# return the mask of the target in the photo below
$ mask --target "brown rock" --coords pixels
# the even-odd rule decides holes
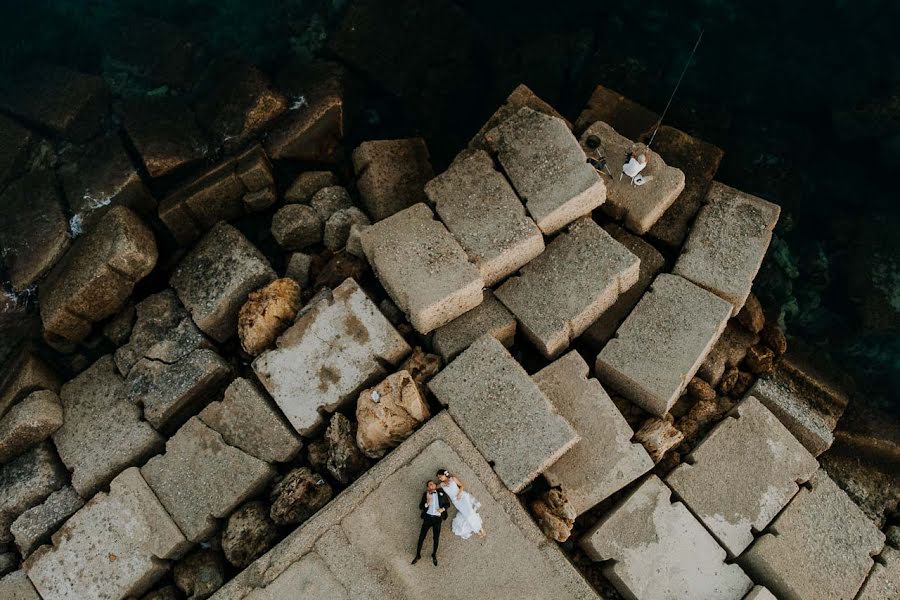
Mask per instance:
[[[761,341],[767,346],[773,350],[776,356],[781,356],[787,352],[787,341],[784,332],[775,323],[767,322],[763,328],[760,334]]]
[[[745,363],[750,372],[756,375],[761,375],[769,373],[774,370],[775,353],[773,349],[764,345],[758,344],[749,348],[745,359]]]
[[[352,153],[353,166],[358,179],[357,184],[363,206],[373,223],[379,221],[415,204],[426,200],[424,186],[434,175],[425,143],[421,138],[367,141],[361,144]]]
[[[323,223],[317,212],[312,208],[306,205],[296,204],[289,204],[279,209],[273,217],[271,231],[274,238],[284,250],[300,250],[308,246],[318,243],[322,240]]]
[[[327,288],[331,289],[335,288],[348,278],[352,278],[356,281],[363,281],[365,275],[369,268],[368,262],[364,259],[342,251],[334,254],[322,268],[315,279],[313,289]]]
[[[694,376],[688,384],[687,389],[688,394],[699,401],[712,401],[716,398],[715,390],[706,381]]]
[[[574,130],[578,136],[592,124],[597,121],[602,121],[608,124],[617,132],[628,139],[637,140],[646,132],[650,131],[658,121],[658,115],[620,94],[599,84],[594,90],[585,107],[575,122]]]
[[[169,585],[152,591],[141,597],[141,600],[180,600],[181,597],[177,589],[174,585]]]
[[[759,333],[762,331],[766,321],[762,306],[755,294],[751,293],[748,297],[743,307],[736,317],[741,324],[750,331],[754,333]]]
[[[678,421],[677,429],[682,432],[685,441],[692,442],[696,441],[701,435],[709,424],[721,417],[724,413],[717,402],[714,400],[702,400],[695,403],[687,413],[687,414]]]
[[[671,415],[664,419],[654,417],[647,419],[636,433],[633,439],[642,444],[655,463],[659,462],[668,451],[678,446],[684,439],[684,435],[672,424]]]
[[[210,549],[200,549],[191,553],[176,563],[173,572],[175,583],[180,590],[192,600],[203,600],[208,598],[222,586],[225,580],[224,565],[219,553]]]
[[[328,445],[328,459],[326,465],[328,471],[339,483],[348,484],[368,468],[369,462],[356,445],[356,424],[340,413],[334,413],[325,434],[325,439]]]
[[[707,356],[696,374],[714,387],[718,385],[728,367],[737,367],[743,360],[749,347],[759,342],[759,336],[747,330],[733,319],[728,322],[724,331]]]
[[[136,314],[136,306],[129,300],[122,309],[108,321],[103,327],[103,334],[114,346],[119,347],[127,343],[131,334],[135,322]]]
[[[323,438],[309,443],[307,447],[307,457],[309,462],[316,471],[323,471],[327,470],[328,450],[328,444]]]
[[[300,174],[289,187],[284,194],[284,201],[287,203],[294,203],[307,204],[317,192],[327,187],[339,185],[337,177],[331,171],[309,171]]]
[[[233,565],[239,568],[243,568],[247,566],[273,546],[275,541],[278,537],[278,531],[276,526],[269,516],[269,510],[266,504],[260,501],[256,501],[244,505],[229,516],[222,535],[221,544],[225,558]]]
[[[238,332],[243,349],[252,356],[256,356],[274,343],[276,339],[294,320],[300,307],[300,287],[294,279],[282,278],[275,280],[257,291],[250,293],[247,301],[240,310],[238,318]]]
[[[719,384],[718,389],[721,394],[727,395],[731,394],[737,382],[739,374],[738,368],[730,367],[725,372],[721,378]]]
[[[402,370],[389,376],[376,386],[360,393],[356,408],[357,427],[356,442],[361,451],[371,458],[378,458],[410,436],[414,430],[430,416],[430,412],[418,386],[408,371]]]
[[[29,350],[23,350],[4,365],[5,374],[0,379],[0,419],[4,416],[11,407],[32,392],[44,389],[59,393],[61,384],[59,378],[45,362]]]
[[[743,371],[739,371],[737,377],[729,395],[734,398],[742,398],[750,388],[756,378],[751,374]]]
[[[424,352],[423,348],[416,346],[412,353],[400,367],[400,371],[408,371],[417,385],[422,386],[441,370],[442,362],[440,356]]]
[[[46,439],[63,425],[63,412],[58,395],[51,390],[40,390],[31,393],[19,403],[13,406],[0,421],[0,464],[4,463],[36,444]]]
[[[272,503],[270,514],[272,521],[280,525],[297,524],[304,522],[331,499],[333,493],[331,487],[325,479],[307,467],[301,467],[291,471],[273,487],[270,496]],[[310,451],[314,445],[310,444]]]
[[[569,504],[563,492],[555,488],[544,493],[541,497],[530,504],[531,511],[541,529],[548,538],[561,543],[567,541],[571,533],[577,513]]]

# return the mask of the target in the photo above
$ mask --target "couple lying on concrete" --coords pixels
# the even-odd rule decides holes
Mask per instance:
[[[483,538],[485,534],[481,517],[477,512],[481,505],[469,492],[465,491],[462,482],[445,469],[441,469],[437,471],[438,481],[429,480],[426,485],[426,489],[419,504],[421,511],[422,524],[418,540],[415,558],[411,561],[414,565],[421,557],[421,551],[428,529],[432,530],[433,543],[432,562],[437,567],[437,555],[442,521],[448,517],[448,511],[451,501],[457,511],[452,523],[452,533],[466,540],[474,534]]]

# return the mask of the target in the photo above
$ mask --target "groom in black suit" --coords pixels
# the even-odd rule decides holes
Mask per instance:
[[[433,480],[429,480],[419,505],[422,520],[422,524],[418,541],[416,555],[411,564],[415,564],[421,557],[421,550],[429,528],[432,529],[433,542],[432,563],[437,566],[437,555],[442,521],[446,519],[448,515],[447,510],[450,505],[450,500],[447,495]]]

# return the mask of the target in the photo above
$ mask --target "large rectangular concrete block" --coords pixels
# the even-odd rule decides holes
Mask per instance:
[[[7,600],[42,600],[24,571],[20,569],[0,578],[0,598]]]
[[[555,357],[568,347],[571,341],[582,333],[627,290],[638,281],[640,260],[589,218],[583,218],[571,225],[567,232],[556,237],[542,254],[525,266],[518,275],[510,278],[495,291],[496,296],[516,317],[524,333],[547,358]]]
[[[0,540],[0,544],[12,543],[13,539],[10,529],[11,524],[23,513],[30,508],[44,501],[51,493],[67,484],[67,472],[50,443],[44,442],[0,466]]]
[[[543,472],[551,486],[561,486],[569,503],[579,516],[612,494],[650,470],[654,463],[641,444],[630,441],[634,433],[598,381],[588,377],[589,366],[576,351],[571,351],[531,377],[551,402],[557,412],[571,424],[581,439],[570,451]]]
[[[529,213],[544,234],[554,233],[576,219],[588,214],[603,203],[606,197],[606,189],[597,172],[586,161],[586,157],[565,122],[558,118],[524,107],[484,135],[486,142],[499,161]]]
[[[468,149],[488,149],[488,145],[485,139],[485,134],[504,121],[515,114],[518,110],[524,107],[560,119],[571,129],[571,126],[564,116],[557,111],[549,104],[539,97],[529,88],[523,84],[518,84],[505,101],[484,124],[468,144]]]
[[[516,319],[503,304],[499,302],[490,290],[485,290],[484,299],[480,305],[458,317],[449,323],[437,329],[434,333],[432,341],[434,350],[442,356],[445,362],[449,362],[485,333],[489,333],[507,347],[512,345],[516,330]]]
[[[754,584],[739,566],[726,564],[724,551],[681,502],[672,502],[670,490],[656,475],[652,475],[583,536],[579,544],[594,561],[611,561],[602,569],[605,575],[625,597],[641,600],[665,600],[677,598],[741,600]]]
[[[750,292],[753,280],[760,267],[772,236],[772,232],[780,213],[779,206],[714,181],[708,191],[706,204],[699,213],[672,272],[685,278],[731,302],[734,307],[733,314],[737,314],[743,306]]]
[[[657,114],[614,91],[601,85],[597,85],[575,123],[574,130],[579,135],[592,124],[598,121],[602,121],[608,124],[625,137],[632,140],[638,140],[646,133],[652,130],[660,118]]]
[[[811,481],[811,489],[803,488],[770,526],[738,560],[739,564],[758,581],[778,596],[787,600],[814,598],[825,600],[836,600],[855,597],[873,565],[872,557],[881,551],[885,537],[825,472],[819,470]]]
[[[647,411],[660,417],[666,414],[681,394],[726,326],[732,307],[728,302],[680,277],[661,273],[635,308],[597,357],[596,370],[601,380]]]
[[[751,396],[744,400],[702,440],[686,459],[667,476],[666,482],[727,551],[730,557],[736,557],[753,542],[753,532],[763,530],[798,492],[798,484],[808,481],[818,469],[818,462],[759,401]]]
[[[541,232],[526,212],[524,207],[505,177],[495,170],[490,156],[484,151],[462,153],[445,172],[432,180],[425,186],[425,192],[433,204],[438,215],[478,268],[487,286],[493,285],[519,269],[544,250],[544,242]]]
[[[373,223],[379,221],[425,200],[424,186],[434,176],[424,139],[418,138],[404,139],[367,141],[361,144],[352,153],[353,166],[358,179],[357,184],[363,206]]]
[[[38,390],[48,390],[58,393],[60,389],[60,379],[45,362],[31,351],[26,348],[22,348],[4,364],[5,373],[0,380],[0,419],[4,416],[13,405],[21,400],[31,393]]]
[[[874,565],[858,595],[855,600],[878,600],[890,598],[900,598],[900,551],[890,546],[885,546],[878,558],[878,562]]]
[[[411,323],[420,333],[427,333],[451,321],[481,303],[484,282],[478,270],[468,259],[464,250],[424,203],[419,203],[378,222],[364,231],[360,239],[365,254],[382,284],[399,308],[408,315]]]
[[[44,502],[27,510],[14,521],[10,529],[15,539],[15,543],[23,557],[29,556],[38,546],[47,541],[50,537],[67,519],[84,505],[84,500],[72,487],[66,486],[50,494]]]
[[[555,411],[551,403],[499,341],[486,334],[475,342],[429,382],[428,386],[488,461],[492,461],[496,472],[510,490],[517,493],[574,446],[580,437],[568,422]]]
[[[361,389],[387,376],[386,365],[398,365],[411,351],[410,347],[353,279],[346,279],[331,295],[315,301],[277,341],[277,347],[262,354],[254,361],[253,366],[258,378],[295,429],[301,434],[309,435],[320,429],[324,422],[321,411],[333,412],[355,397]]]

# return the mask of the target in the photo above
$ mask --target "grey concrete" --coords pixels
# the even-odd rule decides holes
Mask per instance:
[[[597,357],[596,370],[600,380],[657,417],[666,414],[679,397],[724,329],[733,308],[730,304],[709,292],[680,277],[661,273],[654,281],[649,290]]]
[[[538,112],[560,119],[571,129],[569,122],[549,104],[540,98],[529,88],[523,84],[518,84],[505,101],[484,124],[478,132],[470,141],[468,145],[469,149],[488,149],[488,145],[485,139],[485,134],[504,121],[515,114],[520,108],[527,107]]]
[[[50,537],[67,519],[84,505],[84,501],[72,487],[66,486],[50,494],[44,502],[27,510],[14,521],[10,529],[15,539],[16,544],[22,556],[26,557],[41,544],[46,542]]]
[[[499,161],[529,213],[544,234],[554,233],[576,219],[586,215],[603,203],[606,197],[606,188],[596,171],[586,161],[586,157],[565,122],[560,119],[524,107],[485,134],[486,142]]]
[[[653,468],[653,462],[641,444],[630,441],[634,433],[598,381],[588,377],[590,367],[576,351],[571,351],[536,373],[532,378],[560,415],[570,423],[581,439],[572,449],[543,472],[551,486],[560,486],[573,510],[580,515]]]
[[[305,204],[309,202],[316,192],[326,187],[339,185],[337,177],[331,171],[309,171],[302,173],[293,181],[284,194],[284,201],[287,203],[298,203]]]
[[[11,543],[14,538],[10,531],[11,524],[28,509],[42,502],[53,492],[67,484],[67,473],[49,442],[45,442],[27,451],[7,463],[0,466],[0,527],[0,545]]]
[[[483,302],[476,307],[437,329],[434,333],[432,343],[435,351],[439,353],[446,362],[452,359],[483,335],[487,333],[499,340],[504,346],[508,347],[512,345],[516,330],[516,319],[503,304],[499,302],[490,290],[485,290]]]
[[[309,206],[314,209],[324,224],[333,214],[340,210],[349,208],[353,206],[353,201],[346,189],[338,185],[333,185],[322,188],[313,195],[309,201]]]
[[[756,585],[744,598],[744,600],[778,600],[768,589],[762,586]]]
[[[31,582],[28,578],[24,570],[17,570],[0,579],[0,598],[7,600],[42,600]]]
[[[301,288],[307,288],[310,283],[309,275],[313,259],[312,255],[299,252],[290,253],[285,272],[285,277],[289,277],[297,281]]]
[[[273,215],[272,220],[271,232],[273,237],[283,250],[299,250],[316,244],[322,241],[323,229],[324,222],[315,209],[307,205],[295,204],[288,204],[283,206]]]
[[[46,439],[63,425],[63,413],[58,395],[50,390],[39,390],[32,393],[15,405],[11,409],[0,421],[0,464],[7,462],[15,456]]]
[[[338,210],[329,217],[324,226],[323,235],[323,245],[335,253],[348,244],[351,232],[355,230],[360,232],[370,225],[370,220],[359,208],[353,206]]]
[[[485,151],[463,152],[445,172],[428,182],[424,189],[440,218],[466,252],[469,258],[478,268],[486,285],[493,285],[521,268],[544,250],[544,242],[541,232],[526,212],[521,202],[504,176],[497,172],[489,155]]]
[[[493,462],[495,471],[511,491],[517,493],[574,446],[581,438],[566,420],[555,411],[553,405],[499,341],[485,334],[433,378],[427,385],[440,403],[448,407],[449,412],[486,459]]]
[[[900,551],[889,546],[885,546],[877,560],[855,600],[878,600],[900,598]]]
[[[468,259],[462,247],[424,203],[419,203],[378,222],[361,233],[361,243],[366,256],[383,286],[400,309],[408,315],[411,323],[420,333],[427,333],[451,321],[481,303],[484,282],[478,270]]]
[[[516,317],[524,334],[548,358],[555,357],[568,347],[572,340],[583,332],[627,290],[638,281],[640,260],[589,218],[584,218],[573,223],[566,232],[555,237],[545,251],[522,269],[519,275],[510,278],[495,291],[496,296]]]
[[[253,363],[253,368],[261,382],[292,425],[300,434],[309,435],[320,429],[325,422],[320,411],[332,412],[353,399],[362,388],[374,383],[387,375],[386,365],[397,366],[412,350],[386,318],[352,279],[347,279],[329,295],[311,303],[308,308],[278,340],[276,348],[263,353]]]
[[[757,399],[751,396],[745,399],[697,445],[681,464],[666,477],[666,482],[697,518],[701,520],[732,558],[742,553],[753,541],[753,532],[763,530],[790,501],[799,490],[798,484],[808,481],[818,469],[818,462]]]
[[[6,361],[0,381],[0,419],[4,416],[12,406],[34,391],[45,389],[58,393],[60,389],[60,380],[53,370],[40,358],[25,347],[18,351],[15,356]]]
[[[673,269],[673,273],[678,274],[729,301],[734,306],[733,315],[737,314],[744,305],[770,242],[773,230],[780,214],[780,206],[714,181],[708,191],[706,205],[699,211],[680,255]]]
[[[129,468],[112,481],[109,493],[99,493],[70,519],[53,537],[53,545],[40,547],[24,563],[24,569],[44,600],[69,600],[73,598],[93,600],[139,596],[166,572],[169,560],[178,557],[189,544],[141,476],[137,468]]]
[[[363,207],[373,222],[378,222],[396,213],[425,200],[424,185],[434,176],[425,141],[421,138],[366,141],[353,150],[351,157],[357,180],[357,186]]]
[[[885,537],[836,484],[821,469],[811,481],[812,489],[802,488],[784,511],[773,521],[769,528],[737,561],[758,582],[764,585],[781,599],[790,600],[813,598],[825,600],[851,598],[855,596],[873,565],[872,557],[881,551]]]
[[[726,600],[741,600],[754,584],[738,565],[725,564],[725,552],[682,504],[672,499],[670,490],[656,475],[651,475],[582,537],[579,544],[594,561],[611,561],[603,567],[603,573],[625,597],[643,600],[686,598]]]
[[[598,597],[556,545],[542,534],[517,499],[504,486],[478,451],[446,412],[435,417],[292,534],[218,591],[214,600],[288,600],[307,592],[308,597],[365,599],[382,598],[393,600],[423,597],[445,599],[495,598],[499,600],[527,598],[550,598],[585,599]],[[470,492],[479,500],[488,536],[484,541],[463,541],[449,533],[449,521],[444,525],[439,553],[440,566],[434,569],[427,558],[410,566],[420,522],[416,503],[426,479],[433,478],[438,467],[446,467],[461,478]]]

